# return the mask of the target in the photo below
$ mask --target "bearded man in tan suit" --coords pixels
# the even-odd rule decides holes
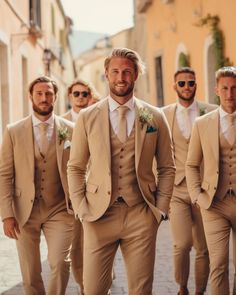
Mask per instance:
[[[151,295],[154,269],[156,233],[161,220],[167,215],[172,191],[175,171],[170,134],[166,119],[160,110],[134,97],[133,89],[138,76],[143,70],[143,65],[139,56],[136,52],[126,48],[117,48],[112,51],[105,61],[105,73],[109,84],[110,94],[106,99],[80,112],[72,141],[72,151],[68,165],[68,175],[70,196],[76,217],[82,219],[84,232],[84,286],[86,295],[96,295],[107,294],[112,281],[112,267],[115,255],[119,245],[124,258],[128,279],[129,294],[136,295]],[[158,185],[156,183],[152,169],[154,158],[157,163]],[[86,178],[86,168],[90,158],[90,165],[89,172]]]
[[[5,235],[16,240],[25,293],[27,295],[41,295],[46,294],[41,274],[40,249],[39,250],[41,231],[44,234],[48,248],[48,258],[51,270],[47,295],[64,295],[70,274],[70,251],[72,240],[74,218],[68,196],[68,187],[66,171],[66,167],[69,156],[73,123],[63,119],[53,114],[53,109],[58,90],[56,83],[51,78],[43,76],[36,79],[29,85],[29,94],[33,107],[33,114],[15,123],[8,125],[4,134],[0,156],[0,192],[1,214]]]
[[[216,93],[219,97],[221,106],[216,110],[196,120],[193,129],[186,166],[186,175],[188,188],[192,202],[200,206],[209,253],[210,261],[210,283],[212,295],[229,295],[229,246],[230,233],[232,230],[233,238],[233,256],[234,268],[236,268],[236,162],[236,67],[223,67],[216,72]],[[204,162],[204,174],[202,179],[199,167],[202,161]],[[233,294],[236,294],[236,281],[234,276],[234,285]]]
[[[201,295],[205,292],[207,284],[209,272],[209,259],[200,210],[196,206],[192,204],[187,188],[185,176],[185,164],[187,157],[188,147],[192,124],[197,117],[218,107],[217,106],[201,102],[195,101],[195,95],[197,87],[195,71],[188,67],[184,67],[177,70],[174,76],[174,89],[177,93],[178,99],[177,103],[169,105],[163,108],[171,130],[176,164],[176,173],[173,194],[170,205],[170,222],[174,247],[174,256],[175,278],[180,287],[178,294],[183,295],[189,294],[187,286],[190,266],[190,253],[192,246],[196,249],[195,267],[195,294]]]

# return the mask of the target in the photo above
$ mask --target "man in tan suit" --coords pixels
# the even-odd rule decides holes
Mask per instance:
[[[234,269],[236,266],[236,259],[235,255],[236,251],[236,139],[236,67],[223,67],[216,72],[216,94],[219,96],[221,105],[218,109],[196,120],[193,129],[186,166],[186,178],[189,191],[192,202],[200,206],[209,253],[210,261],[210,266],[211,294],[216,295],[229,295],[229,277],[228,273],[229,257],[229,243],[230,233],[232,230],[233,236]],[[204,174],[202,178],[199,167],[202,161],[204,162]],[[236,294],[236,282],[234,279],[234,285],[233,294]]]
[[[174,247],[174,257],[175,277],[176,281],[180,287],[178,294],[183,295],[189,294],[187,286],[189,274],[190,262],[190,252],[193,245],[196,251],[195,268],[195,294],[201,295],[205,292],[207,284],[209,272],[209,259],[200,210],[196,206],[192,204],[187,188],[185,176],[185,164],[187,157],[188,147],[192,124],[197,117],[216,108],[218,106],[209,104],[202,102],[195,101],[195,95],[197,87],[195,71],[188,67],[184,67],[177,70],[174,76],[174,86],[178,99],[177,103],[174,103],[163,108],[171,130],[176,164],[176,173],[173,194],[170,205],[170,221]]]
[[[75,122],[78,117],[80,110],[86,108],[87,106],[92,104],[94,100],[101,98],[95,89],[92,84],[84,80],[79,79],[75,81],[68,87],[68,97],[71,105],[71,109],[61,117],[71,121]]]
[[[106,99],[80,112],[72,141],[72,151],[68,166],[68,175],[70,196],[76,217],[82,219],[84,232],[84,286],[86,295],[96,295],[107,294],[112,281],[112,266],[117,249],[120,246],[125,262],[128,278],[129,294],[136,295],[148,295],[152,294],[153,273],[155,256],[155,246],[157,229],[161,221],[168,213],[170,199],[172,192],[175,170],[172,151],[172,146],[169,129],[165,118],[160,110],[134,97],[133,90],[138,75],[143,71],[143,65],[138,54],[130,49],[120,48],[112,51],[105,61],[105,73],[109,84],[110,94]],[[158,185],[156,183],[152,169],[154,158],[157,163]],[[86,168],[90,158],[90,164],[89,173],[86,178]]]
[[[84,80],[78,79],[71,84],[68,88],[68,95],[70,102],[71,106],[71,110],[61,116],[66,119],[74,122],[77,120],[80,110],[86,108],[94,99],[98,99],[99,96],[92,84]],[[84,295],[83,286],[83,229],[80,220],[76,219],[74,221],[74,231],[72,244],[71,255],[71,265],[73,274],[75,281],[79,284],[80,288],[80,293]]]
[[[41,231],[44,234],[48,248],[48,258],[51,270],[47,295],[64,295],[70,272],[70,251],[72,240],[74,218],[68,195],[68,187],[66,171],[66,167],[70,151],[70,143],[73,124],[53,114],[53,109],[57,94],[58,88],[55,82],[51,78],[43,76],[36,79],[29,85],[29,94],[33,109],[33,114],[15,123],[8,125],[4,134],[0,156],[0,192],[1,214],[5,235],[16,240],[25,293],[27,295],[41,295],[46,294],[41,274],[40,249],[39,250]]]

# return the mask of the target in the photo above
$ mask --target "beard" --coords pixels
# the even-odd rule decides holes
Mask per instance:
[[[196,87],[192,93],[190,93],[188,97],[182,96],[182,95],[177,89],[176,91],[178,95],[179,98],[185,101],[193,101],[195,96],[196,91]]]
[[[123,97],[127,96],[133,92],[134,87],[134,83],[130,84],[128,88],[121,90],[123,89],[117,90],[114,86],[110,85],[110,92],[115,95],[119,97]]]
[[[46,116],[52,113],[53,109],[53,105],[49,105],[47,110],[41,110],[38,106],[33,103],[32,105],[34,112],[35,112],[40,115],[42,116]]]

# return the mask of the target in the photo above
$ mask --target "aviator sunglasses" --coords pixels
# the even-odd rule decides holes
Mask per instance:
[[[188,81],[177,81],[176,83],[179,87],[183,88],[185,85],[187,83],[189,87],[194,87],[196,83],[195,80],[190,80]]]
[[[74,97],[79,97],[81,93],[82,97],[86,98],[87,96],[88,98],[89,92],[85,91],[75,91],[72,93]]]

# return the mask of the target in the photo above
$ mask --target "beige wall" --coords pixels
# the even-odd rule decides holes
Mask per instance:
[[[196,70],[198,85],[197,97],[202,100],[211,100],[215,98],[213,93],[209,96],[208,89],[209,81],[214,81],[212,70],[210,75],[206,75],[212,66],[212,62],[208,62],[207,55],[207,51],[211,42],[211,32],[209,26],[200,27],[194,26],[200,19],[208,14],[214,15],[218,15],[220,19],[220,27],[223,31],[225,39],[225,54],[236,65],[236,59],[235,53],[236,47],[236,42],[234,36],[234,31],[236,4],[235,0],[228,0],[226,6],[226,1],[222,0],[217,1],[213,0],[204,1],[200,0],[174,0],[170,1],[151,1],[152,3],[141,16],[145,18],[146,26],[144,22],[146,37],[138,27],[137,23],[135,23],[135,34],[137,44],[145,38],[146,42],[146,52],[145,59],[148,66],[147,98],[152,104],[157,105],[157,98],[155,63],[155,58],[161,55],[163,63],[163,80],[164,100],[165,104],[175,101],[175,94],[173,90],[173,75],[178,66],[178,54],[182,51],[190,55],[190,62],[192,67]],[[136,14],[136,22],[139,20],[140,14]]]
[[[51,63],[51,76],[59,83],[60,93],[56,110],[61,113],[65,111],[65,109],[67,99],[65,94],[67,85],[74,79],[73,61],[69,46],[66,37],[63,45],[60,38],[60,31],[66,29],[66,17],[58,0],[41,1],[41,36],[33,35],[29,33],[30,26],[29,17],[29,0],[18,1],[14,0],[4,0],[0,2],[1,19],[0,20],[0,111],[0,143],[2,138],[2,133],[7,123],[16,121],[31,111],[31,105],[27,99],[26,88],[31,81],[40,75],[45,75],[45,66],[43,62],[43,49],[58,50],[63,47],[63,52],[64,62],[62,63],[57,55],[53,56]],[[55,15],[55,26],[56,30],[55,39],[55,49],[50,42],[52,34],[51,17],[51,5],[54,5]]]

